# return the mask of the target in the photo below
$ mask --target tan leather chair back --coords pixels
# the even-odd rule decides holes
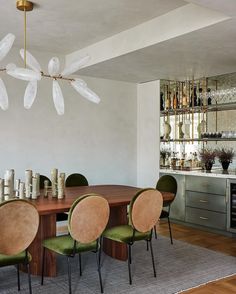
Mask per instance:
[[[19,253],[27,249],[34,239],[37,233],[39,224],[39,215],[37,210],[34,205],[29,202],[25,200],[9,200],[11,201],[3,202],[0,206],[0,254],[10,255],[14,255]]]
[[[157,222],[160,216],[162,210],[163,202],[163,198],[160,192],[155,189],[145,189],[138,193],[137,194],[131,204],[130,212],[131,214],[131,219],[133,227],[138,231],[144,233],[150,231],[154,226]]]
[[[81,243],[89,243],[95,241],[103,232],[108,222],[110,210],[108,202],[106,199],[96,194],[89,194],[80,197],[72,206],[71,210],[69,214],[69,230],[72,237],[74,239]]]

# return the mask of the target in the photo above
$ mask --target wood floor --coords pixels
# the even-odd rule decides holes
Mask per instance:
[[[227,254],[232,256],[236,256],[236,238],[232,238],[199,230],[185,226],[177,224],[172,224],[172,233],[174,239],[180,240],[196,245]],[[236,293],[236,274],[235,276],[210,283],[206,285],[184,292],[186,294],[231,294]],[[158,233],[165,236],[169,236],[169,232],[167,223],[162,222],[157,228]],[[236,263],[235,266],[236,269]]]

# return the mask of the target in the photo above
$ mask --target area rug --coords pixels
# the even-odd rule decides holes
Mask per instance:
[[[153,273],[150,252],[146,251],[146,242],[137,242],[133,247],[132,271],[133,285],[129,286],[127,263],[115,260],[103,254],[102,261],[102,273],[104,285],[104,293],[111,294],[117,293],[146,294],[156,293],[164,294],[179,293],[182,291],[222,278],[236,274],[236,258],[180,241],[175,240],[173,245],[170,244],[169,238],[159,236],[157,240],[153,240],[153,244],[157,271],[157,278],[153,278]],[[95,253],[87,253],[82,256],[83,275],[80,278],[78,268],[78,259],[74,257],[72,265],[72,287],[73,293],[87,294],[100,293],[98,275],[96,269]],[[45,285],[41,286],[39,277],[32,276],[32,281],[33,293],[62,294],[68,293],[68,284],[67,275],[66,258],[58,257],[58,276],[55,278],[45,278]],[[4,294],[17,293],[16,269],[13,267],[0,268],[0,293]],[[27,274],[21,273],[21,294],[28,293]]]

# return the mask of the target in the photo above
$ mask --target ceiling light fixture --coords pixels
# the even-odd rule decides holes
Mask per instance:
[[[2,71],[15,78],[22,80],[28,81],[24,96],[24,106],[26,109],[30,109],[37,95],[37,83],[43,78],[49,78],[53,80],[52,91],[54,104],[57,112],[60,116],[64,114],[64,100],[61,88],[59,84],[58,80],[62,81],[69,82],[74,89],[82,96],[95,103],[99,103],[100,99],[97,94],[88,88],[86,83],[81,79],[68,77],[77,71],[85,65],[89,61],[90,57],[87,55],[67,66],[60,72],[60,60],[56,57],[51,58],[48,64],[48,72],[47,74],[43,72],[39,63],[33,55],[28,52],[26,48],[27,44],[26,35],[26,12],[32,11],[34,6],[32,2],[25,0],[19,0],[16,4],[17,9],[24,11],[24,49],[20,49],[20,55],[24,61],[25,68],[20,68],[11,63],[6,66],[6,68],[0,68],[0,72]],[[13,34],[8,34],[0,43],[0,61],[5,57],[11,48],[15,38]],[[0,107],[5,111],[8,107],[8,98],[5,86],[2,80],[0,78]]]

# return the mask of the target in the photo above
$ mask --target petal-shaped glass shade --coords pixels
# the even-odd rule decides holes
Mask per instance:
[[[37,72],[41,72],[42,71],[41,68],[40,64],[38,62],[34,56],[26,50],[26,62],[27,66],[28,66],[32,69]],[[24,61],[24,49],[20,49],[20,55]]]
[[[0,79],[0,106],[2,109],[3,110],[7,110],[8,108],[8,97],[5,85],[1,78]]]
[[[88,88],[83,86],[77,81],[72,81],[71,84],[74,89],[81,95],[87,99],[95,103],[99,103],[100,101],[100,99],[98,95]]]
[[[48,71],[49,75],[54,76],[59,74],[60,66],[60,62],[58,58],[56,57],[52,57],[54,58],[51,58],[48,64]]]
[[[54,80],[53,81],[53,99],[56,110],[59,116],[64,114],[64,100],[62,92],[59,84],[58,81]]]
[[[14,77],[18,79],[29,81],[41,80],[41,73],[39,72],[35,72],[35,71],[23,68],[16,68],[14,69],[7,69],[6,71],[9,75]]]
[[[6,69],[7,71],[14,70],[16,69],[16,65],[13,63],[9,63],[8,65],[7,63]]]
[[[25,91],[24,98],[24,106],[26,109],[30,109],[36,97],[37,91],[37,81],[30,81],[27,86]]]
[[[78,85],[83,87],[87,87],[87,83],[83,80],[81,79],[75,78],[73,82],[74,85]]]
[[[11,48],[15,39],[15,36],[12,34],[10,33],[6,35],[0,42],[0,61],[7,55]]]
[[[82,67],[89,61],[90,57],[91,56],[87,55],[86,56],[80,59],[65,67],[66,68],[62,71],[61,75],[63,76],[67,76],[71,74],[72,74],[78,70]]]

